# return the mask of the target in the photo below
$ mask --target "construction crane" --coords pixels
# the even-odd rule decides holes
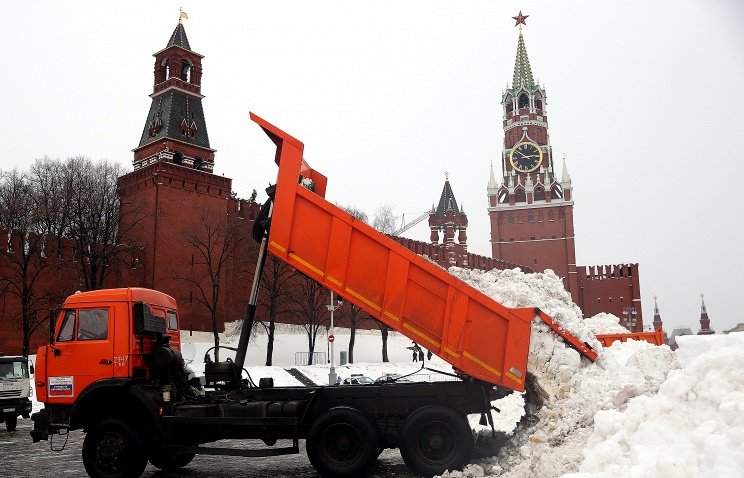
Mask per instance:
[[[400,229],[392,233],[392,235],[399,235],[421,222],[425,219],[430,215],[430,211],[426,211],[422,213],[413,220],[407,224],[405,222],[405,212],[402,216]]]

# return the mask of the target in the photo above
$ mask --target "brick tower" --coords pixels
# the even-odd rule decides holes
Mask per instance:
[[[578,304],[573,218],[572,184],[564,159],[561,177],[556,174],[549,137],[545,89],[534,80],[526,49],[522,28],[527,17],[520,13],[515,19],[519,32],[516,58],[511,86],[502,94],[504,141],[498,182],[492,165],[487,189],[491,230],[492,257],[526,265],[538,271],[551,269],[564,280],[564,285]]]
[[[442,233],[442,245],[444,250],[438,261],[444,267],[456,266],[469,268],[467,246],[467,237],[466,233],[468,220],[462,206],[458,206],[447,175],[445,181],[438,205],[429,213],[429,224],[431,232],[430,239],[432,245],[439,245],[439,233]],[[454,241],[457,232],[457,242]]]
[[[711,335],[715,333],[710,327],[710,320],[708,316],[706,306],[704,302],[703,294],[701,294],[701,306],[700,325],[700,329],[697,335]]]
[[[135,273],[139,285],[160,290],[178,299],[184,329],[211,330],[210,316],[199,300],[200,291],[209,290],[211,286],[204,271],[207,266],[197,249],[204,244],[194,245],[194,237],[212,232],[205,240],[217,240],[215,224],[239,223],[247,232],[255,212],[255,204],[233,198],[231,179],[213,174],[215,151],[210,146],[202,103],[201,85],[203,56],[192,50],[180,19],[165,48],[154,54],[154,82],[151,105],[138,146],[133,151],[134,171],[119,178],[118,184],[120,195],[139,208],[145,217],[135,225],[133,238],[141,251]],[[219,299],[221,320],[236,320],[242,308],[230,282],[220,289]]]

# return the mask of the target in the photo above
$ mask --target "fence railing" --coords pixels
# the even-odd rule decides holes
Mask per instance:
[[[310,352],[295,352],[295,365],[299,366],[303,365],[316,364],[327,364],[326,352],[312,352],[312,362],[310,362]]]

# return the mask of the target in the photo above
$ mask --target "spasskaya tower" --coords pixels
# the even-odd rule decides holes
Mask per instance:
[[[551,269],[564,280],[565,287],[578,303],[573,218],[572,185],[564,161],[560,178],[556,171],[549,135],[545,88],[534,80],[527,53],[522,28],[527,17],[521,14],[514,18],[520,28],[512,84],[502,95],[504,140],[500,166],[500,179],[498,183],[492,163],[488,188],[488,194],[492,252],[494,258],[526,265],[538,271]]]

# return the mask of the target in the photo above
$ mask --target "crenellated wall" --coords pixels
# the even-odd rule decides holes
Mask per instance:
[[[390,238],[417,254],[427,257],[444,268],[448,268],[452,265],[449,260],[447,244],[433,244],[402,237],[389,235]],[[497,269],[501,270],[519,268],[526,272],[534,272],[532,269],[526,266],[494,258],[478,255],[468,252],[465,258],[460,257],[455,265],[466,268],[473,269],[488,270]]]
[[[579,288],[579,299],[578,304],[584,313],[584,317],[590,317],[602,312],[614,314],[621,319],[621,324],[633,332],[641,332],[643,325],[639,279],[639,267],[637,263],[629,264],[596,265],[588,266],[577,266],[577,280]],[[636,318],[634,324],[628,322],[632,317]]]

